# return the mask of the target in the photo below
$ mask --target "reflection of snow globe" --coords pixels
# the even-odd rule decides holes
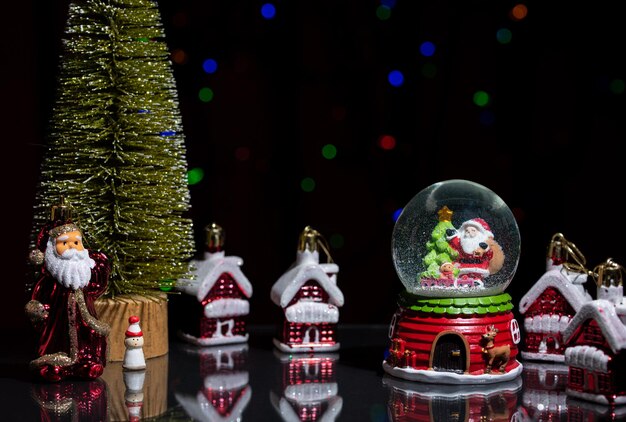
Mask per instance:
[[[399,296],[399,307],[390,326],[391,347],[382,367],[390,374],[401,378],[429,382],[478,384],[499,382],[513,379],[521,373],[522,367],[516,359],[520,333],[517,321],[513,318],[511,296],[504,292],[515,273],[519,259],[520,245],[519,230],[510,209],[494,192],[479,184],[464,180],[449,180],[431,185],[417,194],[402,211],[393,231],[392,248],[394,264],[399,277],[407,290]]]

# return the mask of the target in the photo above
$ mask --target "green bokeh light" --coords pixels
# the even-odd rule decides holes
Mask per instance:
[[[336,233],[337,234],[332,234],[329,239],[330,246],[335,249],[339,249],[343,247],[345,242],[344,237],[343,235]]]
[[[323,157],[330,160],[336,157],[337,151],[336,147],[332,144],[326,144],[322,149],[322,153]]]
[[[620,79],[615,79],[610,82],[609,88],[610,90],[613,94],[623,94],[625,89],[625,84],[624,80]]]
[[[302,190],[306,192],[312,192],[315,188],[316,184],[314,179],[310,177],[303,178],[300,184]]]
[[[435,77],[437,73],[437,67],[435,64],[431,63],[425,63],[422,67],[422,75],[427,78],[431,79]]]
[[[490,100],[489,94],[484,91],[476,91],[473,96],[473,102],[478,106],[482,107],[487,106]]]
[[[190,170],[189,170],[187,175],[188,179],[188,184],[190,185],[194,185],[198,183],[202,180],[204,176],[204,172],[202,168],[197,167]]]
[[[376,10],[376,15],[379,19],[384,21],[389,19],[391,15],[391,10],[392,9],[387,6],[383,5],[379,5]]]
[[[502,44],[507,44],[511,42],[512,38],[512,33],[509,29],[505,28],[502,28],[497,31],[496,36],[498,42]]]
[[[208,87],[204,87],[199,90],[198,96],[199,98],[202,102],[209,102],[213,99],[214,95],[213,91],[209,88]]]

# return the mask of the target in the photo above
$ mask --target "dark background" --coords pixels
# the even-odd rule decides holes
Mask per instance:
[[[277,17],[266,21],[259,12],[262,1],[167,0],[159,2],[169,48],[186,59],[173,63],[186,137],[189,168],[202,168],[205,179],[190,187],[194,225],[199,251],[203,248],[205,224],[215,221],[226,230],[226,253],[244,258],[243,270],[254,286],[249,323],[271,324],[278,310],[268,297],[272,285],[295,259],[298,234],[309,224],[334,241],[330,253],[340,268],[338,283],[346,299],[340,314],[340,323],[388,324],[401,288],[391,257],[392,215],[422,189],[437,181],[459,178],[475,181],[495,191],[512,209],[521,233],[521,254],[518,269],[508,290],[516,303],[545,270],[546,249],[553,233],[561,232],[582,250],[591,268],[610,257],[622,264],[626,261],[623,239],[626,235],[622,218],[625,126],[624,57],[626,34],[622,11],[609,2],[578,3],[527,1],[528,17],[517,22],[508,15],[516,1],[431,1],[397,0],[387,21],[376,18],[379,2],[361,0],[321,2],[298,0],[276,1]],[[66,19],[67,1],[26,1],[6,3],[2,38],[2,74],[4,149],[3,181],[6,260],[1,310],[4,351],[23,347],[30,341],[28,324],[23,315],[25,276],[35,188],[55,91],[59,48]],[[401,87],[390,86],[386,77],[391,70],[402,70],[405,80]],[[490,93],[490,104],[478,108],[471,98],[479,90]],[[432,41],[437,48],[432,58],[421,55],[418,48],[423,41]],[[396,148],[384,151],[377,142],[382,135],[393,135]],[[218,72],[206,74],[201,65],[206,57],[218,60]],[[200,88],[209,86],[216,95],[208,104],[197,99]],[[499,44],[495,33],[505,27],[513,33],[510,44]],[[327,161],[320,149],[330,142],[337,147],[337,157]],[[313,192],[304,192],[299,185],[306,176],[317,182]],[[435,77],[423,76],[424,65],[436,66]],[[622,91],[612,92],[610,83],[622,80]]]

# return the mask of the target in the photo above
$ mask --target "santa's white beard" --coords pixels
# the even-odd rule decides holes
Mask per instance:
[[[74,290],[85,287],[89,283],[91,276],[91,270],[95,265],[95,261],[89,257],[88,250],[86,249],[79,251],[75,249],[68,249],[61,255],[57,254],[55,245],[49,243],[46,249],[45,258],[46,268],[55,279],[66,288],[71,288]]]
[[[479,243],[484,242],[485,244],[488,238],[485,234],[481,233],[477,233],[474,237],[470,237],[469,235],[463,234],[460,239],[460,243],[462,248],[464,252],[468,254],[472,254],[479,246]]]

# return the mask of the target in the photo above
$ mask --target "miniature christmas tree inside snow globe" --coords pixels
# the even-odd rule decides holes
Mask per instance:
[[[464,180],[450,180],[436,183],[419,192],[404,208],[395,225],[392,238],[392,253],[396,271],[406,290],[399,295],[398,308],[392,320],[389,333],[391,342],[389,352],[383,363],[384,370],[391,375],[405,379],[434,383],[459,384],[485,384],[510,380],[521,374],[522,366],[516,359],[520,337],[519,325],[513,316],[511,296],[504,291],[513,277],[518,265],[520,246],[519,231],[511,210],[494,192],[479,184]]]

